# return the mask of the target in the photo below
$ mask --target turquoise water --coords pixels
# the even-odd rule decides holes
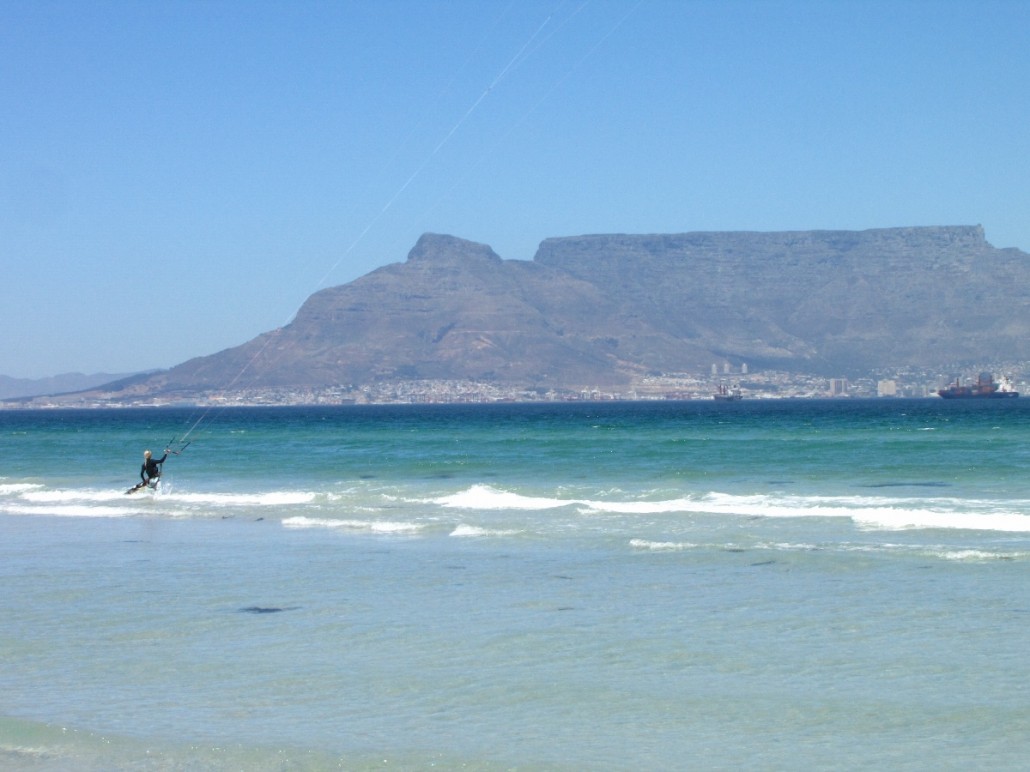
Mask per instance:
[[[771,402],[0,412],[0,767],[16,769],[591,769],[791,767],[959,769],[1024,767],[1030,747],[1026,652],[1030,614],[1030,400],[997,404],[912,400]],[[157,452],[172,440],[192,444],[168,460],[159,492],[130,495],[145,446]]]

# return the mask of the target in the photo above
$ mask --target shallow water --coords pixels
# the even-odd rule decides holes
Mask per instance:
[[[1030,750],[1025,655],[1030,609],[1030,491],[1022,473],[1030,450],[1030,413],[1021,399],[996,409],[929,401],[230,410],[202,417],[183,456],[170,458],[159,493],[127,496],[141,451],[188,431],[197,413],[162,410],[0,414],[0,613],[0,763],[16,769],[245,769],[344,768],[591,769],[788,767],[1020,768]]]

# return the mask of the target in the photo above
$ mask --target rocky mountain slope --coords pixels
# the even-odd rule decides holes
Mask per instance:
[[[164,372],[121,384],[135,392],[168,393],[249,387],[307,388],[409,379],[465,379],[544,387],[612,387],[649,372],[700,372],[719,362],[831,375],[860,374],[881,366],[937,367],[996,359],[1030,359],[1030,256],[1018,250],[992,248],[979,226],[759,233],[692,233],[673,235],[602,235],[545,239],[533,261],[503,260],[487,246],[444,235],[424,234],[403,263],[389,264],[354,281],[313,294],[289,325],[217,354],[191,360]]]
[[[1025,359],[1029,352],[1030,302],[1024,289],[1030,276],[1030,256],[1017,250],[998,250],[988,244],[980,227],[942,227],[934,228],[900,228],[852,232],[704,233],[663,236],[601,236],[546,240],[534,260],[615,291],[654,328],[725,358],[808,372],[854,374],[885,366],[927,367],[1000,358]]]

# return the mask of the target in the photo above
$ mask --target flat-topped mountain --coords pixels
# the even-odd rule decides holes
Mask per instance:
[[[840,231],[693,233],[670,235],[599,235],[545,239],[532,261],[504,260],[488,246],[445,235],[424,234],[402,263],[389,264],[347,284],[319,291],[310,297],[290,324],[238,346],[123,385],[139,392],[164,393],[261,387],[306,388],[418,379],[462,379],[542,387],[601,387],[625,384],[635,376],[658,372],[705,372],[715,361],[823,375],[863,374],[880,367],[932,368],[1000,359],[1030,361],[1030,256],[1018,250],[992,248],[979,226]]]
[[[790,370],[829,374],[858,374],[880,367],[927,367],[995,359],[1025,359],[1030,350],[1026,336],[1030,329],[1030,305],[1025,288],[1030,277],[1030,256],[1015,249],[999,250],[987,243],[980,226],[878,229],[859,232],[825,231],[761,233],[699,233],[659,236],[594,236],[545,240],[534,261],[591,281],[617,295],[652,328],[682,341],[689,341],[719,357]]]

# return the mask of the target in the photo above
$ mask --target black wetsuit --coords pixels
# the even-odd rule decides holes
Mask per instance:
[[[141,466],[141,479],[144,484],[148,484],[152,481],[159,479],[161,474],[161,466],[167,457],[167,451],[161,459],[147,458]]]

